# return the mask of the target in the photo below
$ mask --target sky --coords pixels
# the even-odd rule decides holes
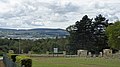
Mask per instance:
[[[75,22],[81,20],[81,19],[84,15],[88,15],[90,18],[94,18],[99,14],[101,14],[108,19],[109,19],[109,22],[113,22],[119,20],[120,16],[120,0],[0,0],[0,28],[5,28],[22,29],[40,28],[59,28],[64,29],[71,25],[75,24]]]

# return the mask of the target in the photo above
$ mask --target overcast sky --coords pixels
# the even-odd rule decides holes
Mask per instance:
[[[0,28],[14,28],[18,29],[39,28],[60,28],[64,29],[70,25],[74,24],[77,21],[81,19],[84,15],[88,15],[90,18],[94,18],[96,15],[101,14],[105,16],[105,17],[109,19],[109,22],[113,22],[114,21],[119,20],[120,16],[120,0],[0,0]]]

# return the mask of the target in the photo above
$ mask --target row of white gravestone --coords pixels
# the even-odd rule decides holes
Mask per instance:
[[[103,52],[99,52],[99,57],[107,57],[105,58],[110,57],[120,57],[120,51],[115,54],[113,54],[111,49],[104,49]],[[94,55],[91,54],[93,53],[86,51],[88,50],[78,50],[77,53],[78,56],[81,57],[92,57],[90,56],[97,57]],[[66,51],[63,51],[63,56],[66,56]],[[9,50],[9,53],[14,53],[14,51],[13,50]],[[29,51],[28,54],[31,54],[33,52]],[[46,54],[49,55],[49,52],[47,50]]]
[[[9,50],[8,53],[14,54],[14,50]],[[28,55],[29,54],[33,53],[33,51],[28,51]],[[22,49],[21,52],[22,55],[24,53]]]
[[[87,51],[88,50],[78,50],[77,53],[78,56],[83,57],[87,57],[87,56],[89,57],[94,56],[92,57],[96,57],[96,55],[92,55],[92,53]],[[104,49],[103,52],[99,52],[99,57],[112,57],[112,50],[110,49]]]

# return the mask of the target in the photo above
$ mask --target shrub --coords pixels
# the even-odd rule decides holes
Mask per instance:
[[[0,51],[0,56],[3,56],[3,51]]]
[[[16,56],[19,56],[17,55],[11,55],[11,58],[13,62],[16,62]]]
[[[7,54],[9,59],[10,59],[14,62],[16,62],[16,56],[19,56],[16,54],[11,54],[9,53]]]
[[[21,60],[21,65],[24,65],[26,67],[32,67],[32,60],[30,59],[25,59]]]
[[[21,67],[24,65],[26,67],[32,67],[32,60],[30,59],[31,58],[23,55],[12,54],[8,53],[7,56],[8,54],[8,58],[12,60],[12,61],[17,63],[21,65]]]
[[[18,56],[16,57],[17,61],[16,62],[20,64],[21,64],[22,67],[24,65],[26,67],[32,67],[32,61],[29,57],[25,56]]]

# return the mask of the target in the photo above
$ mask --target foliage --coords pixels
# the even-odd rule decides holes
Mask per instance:
[[[110,47],[116,49],[120,49],[120,37],[119,39],[120,35],[120,21],[118,21],[113,24],[107,27],[106,32],[106,33],[108,37],[108,43]]]
[[[20,66],[24,65],[26,67],[32,67],[32,59],[29,59],[31,58],[23,55],[13,54],[8,53],[7,56],[8,54],[8,58],[14,62],[17,62],[15,63],[22,65]]]
[[[8,52],[8,50],[13,50],[15,51],[13,52],[18,54],[20,49],[21,52],[21,54],[23,49],[23,53],[28,53],[28,51],[33,51],[35,53],[41,53],[39,54],[43,53],[47,53],[45,52],[48,51],[53,52],[53,48],[56,47],[60,50],[58,51],[62,51],[67,50],[66,47],[67,43],[68,45],[68,40],[65,38],[58,38],[54,39],[44,39],[34,40],[36,41],[32,40],[28,40],[14,39],[0,39],[0,47],[3,52]],[[5,43],[6,42],[8,43]]]
[[[82,19],[82,20],[76,22],[75,25],[69,26],[67,29],[68,32],[70,32],[70,36],[69,39],[70,43],[69,46],[70,52],[73,51],[75,51],[73,53],[79,49],[87,49],[87,45],[89,44],[86,43],[86,39],[89,39],[90,36],[87,34],[91,34],[91,30],[90,32],[91,27],[90,29],[92,23],[92,19],[88,18],[88,17],[86,14]]]
[[[25,59],[21,60],[21,65],[24,65],[26,67],[32,67],[32,60],[30,59]]]
[[[3,56],[3,51],[0,50],[0,56]]]
[[[74,51],[73,53],[78,50],[81,49],[92,51],[99,51],[106,47],[107,47],[107,38],[105,34],[105,30],[108,25],[108,20],[106,20],[106,18],[101,15],[96,16],[96,18],[94,20],[87,17],[89,16],[86,15],[84,16],[83,16],[82,20],[76,22],[75,25],[72,25],[66,28],[66,29],[70,34],[69,40],[69,44],[68,47],[70,51]]]
[[[26,67],[32,67],[32,61],[29,57],[25,56],[17,56],[16,59],[17,59],[16,62],[20,64],[22,65],[20,66],[24,65]]]
[[[25,56],[17,56],[16,59],[17,59],[16,62],[20,64],[21,64],[22,67],[24,65],[26,67],[32,67],[32,61],[29,57]]]
[[[7,54],[9,59],[10,59],[14,62],[16,62],[16,56],[19,56],[16,54],[11,54],[9,53]]]
[[[93,38],[94,42],[94,50],[97,51],[101,50],[105,48],[108,48],[107,39],[107,37],[105,33],[106,29],[107,28],[109,24],[108,25],[108,20],[106,20],[106,18],[101,15],[97,15],[99,16],[96,16],[95,21],[93,21],[93,34],[92,32],[94,39]]]
[[[48,51],[53,52],[53,48],[57,47],[60,51],[61,51],[65,50],[65,46],[67,42],[67,39],[43,39],[35,41],[33,46],[32,49],[34,52],[39,53],[46,53],[46,51]]]
[[[16,56],[19,56],[14,54],[10,56],[12,57],[11,58],[13,62],[16,62]]]

